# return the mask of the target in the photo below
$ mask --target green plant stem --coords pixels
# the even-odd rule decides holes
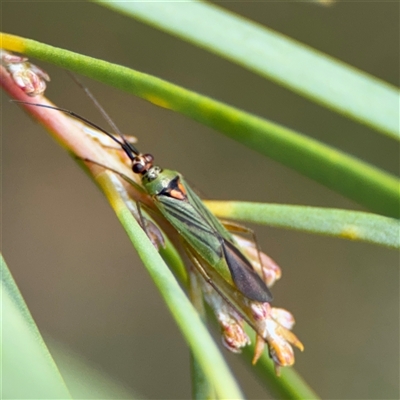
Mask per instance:
[[[1,377],[0,397],[6,399],[34,399],[71,399],[71,396],[62,376],[49,351],[12,277],[2,256],[0,254],[1,296]]]
[[[215,215],[221,218],[227,218],[271,226],[298,230],[310,233],[327,235],[350,240],[363,241],[393,248],[400,248],[400,220],[386,217],[380,215],[356,211],[315,207],[291,205],[271,204],[248,202],[222,201],[205,201],[205,203]]]
[[[216,5],[196,0],[188,0],[183,3],[164,1],[151,2],[147,1],[129,2],[94,0],[94,2],[139,20],[212,52],[275,82],[341,114],[373,128],[395,139],[400,140],[399,123],[399,92],[397,88],[385,82],[273,30],[237,15]]]

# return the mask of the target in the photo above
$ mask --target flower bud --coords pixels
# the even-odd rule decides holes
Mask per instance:
[[[5,51],[1,49],[0,54],[1,63],[11,75],[15,83],[29,96],[35,96],[43,94],[46,88],[46,81],[50,81],[49,75],[41,69],[33,64],[29,63],[25,57],[21,57]]]

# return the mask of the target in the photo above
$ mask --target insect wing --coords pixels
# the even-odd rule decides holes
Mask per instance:
[[[205,261],[219,272],[228,282],[233,283],[248,299],[263,302],[268,302],[272,301],[272,295],[266,285],[255,271],[247,259],[233,243],[233,238],[220,222],[204,205],[200,199],[178,174],[170,183],[168,187],[156,196],[157,203],[160,210],[169,221]]]
[[[228,241],[223,239],[222,247],[225,259],[231,273],[233,281],[239,290],[249,299],[261,302],[272,302],[273,297],[270,291],[264,282],[254,270],[249,262],[238,249],[238,248]]]
[[[251,264],[234,243],[233,237],[223,225],[209,210],[203,203],[199,197],[192,190],[189,185],[185,185],[188,197],[191,203],[194,203],[201,213],[214,228],[221,237],[221,245],[226,263],[228,267],[234,282],[238,289],[247,297],[252,300],[263,302],[272,302],[273,296],[265,283],[255,271]]]
[[[200,213],[196,207],[194,207],[192,202],[169,196],[164,193],[154,196],[155,203],[165,217],[188,243],[212,265],[218,264],[222,258],[223,254],[219,238],[216,231]],[[229,281],[229,272],[225,276]],[[222,271],[220,271],[224,275]]]
[[[234,241],[232,236],[210,210],[207,208],[199,197],[184,180],[182,177],[182,182],[186,188],[187,196],[190,202],[196,207],[198,211],[202,216],[210,225],[214,230],[218,232],[221,237],[230,241]]]

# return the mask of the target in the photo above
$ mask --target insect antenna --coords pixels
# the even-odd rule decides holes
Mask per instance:
[[[123,135],[117,132],[121,139],[121,141],[112,134],[98,125],[92,122],[86,118],[70,110],[54,106],[47,105],[38,103],[34,103],[16,100],[11,100],[11,102],[51,109],[59,111],[69,115],[79,120],[96,129],[110,137],[114,142],[118,143],[132,161],[136,156],[136,155],[140,154],[139,150],[125,139]]]
[[[75,75],[68,71],[67,72],[68,74],[80,88],[84,90],[86,94],[91,100],[107,122],[115,133],[122,137],[124,136],[112,119],[94,95]]]
[[[84,90],[86,94],[91,100],[107,122],[112,129],[122,140],[131,150],[133,153],[138,154],[140,153],[126,138],[123,134],[119,129],[110,116],[105,110],[101,104],[90,90],[90,89],[83,84],[75,75],[68,71],[67,72],[68,74],[80,88]]]

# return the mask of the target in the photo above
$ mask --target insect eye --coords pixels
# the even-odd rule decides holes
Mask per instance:
[[[138,174],[139,173],[140,173],[144,170],[145,166],[145,165],[139,162],[137,162],[133,164],[132,168],[133,172]]]

